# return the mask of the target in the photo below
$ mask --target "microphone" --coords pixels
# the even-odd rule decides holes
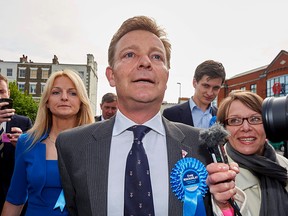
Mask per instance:
[[[224,128],[220,123],[216,123],[207,129],[203,129],[200,131],[199,138],[200,143],[206,145],[214,163],[224,163],[228,164],[228,159],[224,148],[224,144],[227,142],[227,138],[229,134],[230,133],[226,130]],[[231,206],[233,207],[234,211],[234,215],[243,216],[240,212],[240,210],[236,202],[231,198],[228,201]]]

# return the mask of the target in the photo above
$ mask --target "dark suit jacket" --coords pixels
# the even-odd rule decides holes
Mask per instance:
[[[101,121],[101,115],[93,117],[95,118],[95,122]]]
[[[167,108],[163,111],[163,116],[169,120],[174,122],[178,122],[193,126],[194,126],[191,110],[189,103],[189,101],[186,102],[181,104],[180,104]],[[212,114],[214,117],[217,113],[217,109],[216,107],[212,105]]]
[[[14,168],[15,151],[15,147],[10,143],[4,143],[3,154],[3,158],[0,158],[0,212],[2,211],[2,207],[4,203],[7,192],[9,188]],[[10,134],[12,126],[13,127],[17,127],[21,128],[22,131],[25,132],[32,127],[32,123],[30,119],[27,117],[15,114],[12,118],[11,121],[6,123],[6,132]]]
[[[107,215],[108,169],[112,134],[115,118],[114,116],[109,120],[75,128],[64,132],[59,135],[57,139],[56,144],[58,155],[58,160],[61,178],[63,185],[67,207],[70,212],[71,216],[90,216]],[[163,121],[166,132],[168,158],[169,174],[178,160],[182,159],[182,149],[188,152],[188,157],[193,157],[198,159],[205,164],[212,162],[207,150],[205,146],[200,145],[198,140],[199,130],[190,126],[178,123],[171,122],[164,118]],[[182,211],[183,203],[177,199],[170,187],[169,192],[169,216],[182,215]],[[205,197],[206,214],[212,216],[211,197],[208,191]]]

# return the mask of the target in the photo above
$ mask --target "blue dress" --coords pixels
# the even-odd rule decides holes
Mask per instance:
[[[16,146],[15,159],[15,166],[13,175],[8,193],[6,199],[9,202],[16,205],[20,205],[28,201],[28,206],[26,212],[26,216],[67,216],[68,212],[65,206],[63,211],[58,207],[54,209],[55,205],[62,190],[57,160],[46,160],[46,145],[40,141],[44,140],[48,136],[45,134],[31,149],[27,149],[31,142],[28,138],[28,134],[22,134],[19,138]]]

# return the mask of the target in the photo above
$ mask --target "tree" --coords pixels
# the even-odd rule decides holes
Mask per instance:
[[[9,84],[10,94],[10,98],[14,99],[13,100],[13,108],[15,109],[17,114],[26,116],[29,117],[34,123],[37,114],[38,106],[38,102],[35,101],[32,97],[32,96],[27,93],[28,92],[23,93],[19,91],[17,86],[16,82],[10,82]]]

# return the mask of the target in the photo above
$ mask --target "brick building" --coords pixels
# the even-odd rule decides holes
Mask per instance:
[[[51,73],[67,68],[72,70],[78,73],[82,79],[86,88],[92,107],[94,114],[96,114],[97,104],[97,93],[98,83],[97,64],[92,54],[87,54],[87,63],[83,64],[65,64],[59,63],[57,56],[55,54],[51,63],[37,63],[30,60],[29,61],[27,56],[23,55],[18,62],[0,60],[0,73],[7,78],[10,83],[16,81],[19,90],[23,92],[28,92],[35,100],[39,100],[41,96],[46,82]]]
[[[282,96],[286,96],[288,93],[288,52],[282,49],[280,52],[269,65],[263,66],[240,74],[236,75],[231,78],[226,80],[223,85],[219,93],[217,101],[218,105],[222,99],[226,97],[231,91],[239,89],[252,91],[256,93],[263,98],[276,96],[277,97]]]

